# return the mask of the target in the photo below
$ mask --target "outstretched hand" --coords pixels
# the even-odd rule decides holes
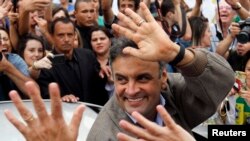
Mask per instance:
[[[130,133],[131,133],[137,137],[138,137],[138,139],[130,136],[123,133],[119,133],[118,132],[117,137],[119,141],[140,141],[144,140],[149,141],[195,141],[194,137],[193,137],[186,131],[180,126],[174,122],[174,121],[168,113],[163,106],[159,105],[158,107],[157,105],[157,110],[160,114],[166,126],[162,127],[150,121],[137,112],[133,112],[132,115],[140,125],[144,127],[144,129],[141,128],[134,125],[133,125],[127,121],[123,120],[120,121],[120,126],[125,130]]]
[[[125,48],[123,51],[124,53],[132,55],[140,58],[145,60],[154,61],[158,61],[160,60],[168,62],[172,61],[175,57],[179,51],[180,47],[176,44],[170,40],[168,36],[162,28],[156,21],[145,4],[145,3],[141,2],[140,5],[141,11],[145,20],[136,13],[130,9],[128,7],[125,11],[125,15],[121,13],[117,14],[120,21],[124,24],[124,27],[120,25],[116,24],[113,24],[112,27],[116,32],[132,40],[138,45],[139,49],[135,49],[130,47]]]
[[[7,13],[11,10],[12,4],[10,0],[4,0],[6,1],[0,0],[0,18],[1,20],[9,14]]]
[[[27,89],[28,93],[32,100],[35,110],[37,114],[36,118],[32,113],[24,104],[16,91],[11,91],[9,95],[11,99],[15,105],[21,116],[25,120],[26,124],[20,121],[8,110],[4,111],[7,118],[23,135],[27,141],[77,141],[78,132],[83,113],[84,109],[84,105],[81,105],[75,110],[71,121],[68,126],[63,117],[61,100],[58,86],[56,83],[52,83],[49,85],[49,89],[51,100],[51,116],[46,110],[45,105],[41,98],[39,89],[34,82],[27,82],[25,85]]]

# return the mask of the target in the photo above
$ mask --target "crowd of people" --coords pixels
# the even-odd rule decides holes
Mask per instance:
[[[76,141],[79,127],[84,111],[84,105],[79,106],[75,111],[70,124],[66,124],[62,115],[61,101],[73,103],[80,101],[91,103],[103,106],[98,115],[87,137],[88,141],[114,140],[127,141],[134,141],[142,139],[152,141],[158,140],[179,141],[192,141],[198,138],[193,134],[192,129],[200,125],[214,115],[229,96],[240,96],[246,104],[246,108],[250,108],[250,83],[248,89],[235,92],[234,88],[235,78],[235,71],[244,71],[246,75],[246,82],[250,82],[249,63],[250,37],[245,43],[242,38],[250,33],[249,29],[242,33],[245,25],[244,21],[249,17],[250,0],[218,0],[216,23],[210,23],[200,10],[203,0],[197,0],[194,8],[189,8],[183,0],[118,0],[119,13],[115,15],[112,9],[112,0],[76,0],[73,5],[67,0],[60,0],[60,4],[55,4],[50,0],[0,0],[0,48],[1,52],[0,71],[0,101],[12,100],[27,125],[18,120],[10,111],[6,110],[5,114],[8,119],[24,136],[28,140],[54,141],[55,140]],[[29,108],[23,104],[21,99],[31,99],[37,113],[37,117],[30,112]],[[52,105],[52,113],[48,115],[42,100],[50,98]],[[246,119],[250,117],[250,113],[245,113],[242,124],[249,124]]]

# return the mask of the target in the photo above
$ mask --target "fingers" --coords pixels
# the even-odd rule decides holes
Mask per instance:
[[[111,71],[110,67],[106,65],[106,66],[103,67],[103,70],[106,76],[109,77],[111,76]]]
[[[34,62],[34,64],[35,68],[40,69],[44,68],[49,69],[52,67],[52,63],[48,58],[47,56],[39,60]]]
[[[121,26],[117,24],[112,24],[112,29],[116,31],[118,34],[123,35],[128,38],[133,40],[134,31],[130,29],[129,30],[126,26],[126,28]],[[122,19],[125,18],[125,17],[126,16],[121,13],[120,13],[117,15],[120,20],[123,21]]]
[[[140,7],[142,11],[143,16],[144,16],[146,21],[148,22],[152,22],[155,21],[154,17],[152,15],[147,6],[144,2],[141,2],[140,5]],[[133,19],[134,22],[138,24],[141,20],[142,18],[136,13],[131,10],[132,9],[127,8],[125,11],[126,15],[127,15],[132,19]]]
[[[131,47],[127,47],[123,49],[123,53],[126,54],[128,54],[134,56],[141,56],[142,55],[141,52],[140,52],[136,49]]]
[[[6,7],[10,0],[6,0],[2,3],[2,7]]]
[[[159,105],[155,108],[157,108],[157,110],[162,118],[164,122],[167,127],[172,129],[176,127],[176,123],[174,121],[166,110],[162,105]]]
[[[54,54],[50,52],[49,51],[46,55],[48,59],[50,57],[53,58],[54,56]]]
[[[48,117],[48,113],[47,113],[45,105],[41,97],[40,92],[40,91],[34,82],[30,81],[25,84],[27,89],[28,94],[30,97],[32,101],[36,112],[38,116],[38,117],[42,123],[45,123],[46,122]]]
[[[9,110],[5,110],[4,113],[7,118],[20,132],[25,135],[27,131],[27,130],[26,126],[15,117]]]
[[[49,86],[49,92],[51,100],[51,107],[52,117],[55,119],[61,120],[63,119],[62,108],[62,104],[60,95],[60,91],[57,84],[55,83],[50,83]]]
[[[105,71],[101,69],[99,73],[99,76],[102,78],[104,78],[104,75]]]
[[[124,23],[133,30],[136,31],[139,25],[140,26],[144,20],[143,18],[139,16],[139,15],[129,8],[128,7],[125,11],[125,12],[127,16],[126,16],[121,13],[120,17],[118,16],[119,19],[121,17],[122,18],[122,22]]]
[[[85,110],[85,105],[81,104],[83,105],[78,106],[75,111],[74,110],[73,116],[71,120],[70,126],[72,127],[71,129],[76,132],[73,133],[78,133],[78,132],[82,118],[84,110]]]
[[[122,119],[119,123],[120,127],[121,127],[125,130],[131,133],[140,138],[146,139],[150,139],[151,138],[150,135],[146,132],[147,131],[143,129],[132,124],[127,121],[123,120]],[[139,120],[138,122],[140,123]]]
[[[62,97],[62,101],[65,102],[78,102],[79,98],[74,96],[75,95],[69,94],[71,95],[66,95]]]
[[[118,141],[138,141],[138,140],[123,133],[118,133],[117,136]]]
[[[18,111],[25,122],[29,125],[32,121],[33,115],[24,104],[21,99],[17,92],[15,91],[11,91],[9,94],[10,97]],[[12,117],[12,120],[14,120],[15,123],[19,125],[21,124],[17,123],[16,119],[13,119],[13,116],[11,116],[9,113],[8,116],[9,114],[11,118]]]
[[[153,122],[150,121],[144,117],[139,113],[137,112],[133,112],[132,115],[137,121],[139,124],[149,131],[152,135],[156,135],[158,133],[156,132],[161,130],[158,125],[157,125]],[[143,134],[144,136],[142,137],[147,139],[154,140],[149,138],[151,138],[151,136],[144,134]]]

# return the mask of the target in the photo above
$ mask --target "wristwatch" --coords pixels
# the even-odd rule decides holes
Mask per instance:
[[[237,11],[237,10],[241,9],[242,6],[241,6],[240,2],[236,2],[236,4],[231,6],[233,10]]]

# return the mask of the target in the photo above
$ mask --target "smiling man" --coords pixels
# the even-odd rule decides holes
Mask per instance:
[[[228,91],[226,87],[231,85],[230,79],[223,81],[224,84],[217,83],[217,79],[222,78],[222,74],[226,78],[231,75],[232,71],[226,71],[230,69],[223,65],[218,65],[215,60],[225,62],[221,64],[227,64],[222,58],[212,57],[213,55],[203,50],[193,50],[194,56],[187,65],[180,67],[182,73],[171,73],[167,74],[164,63],[161,61],[147,61],[124,53],[124,48],[131,47],[131,50],[138,48],[134,42],[125,38],[120,38],[112,45],[110,52],[110,62],[115,88],[115,94],[104,107],[99,114],[88,135],[87,140],[94,141],[113,141],[117,140],[116,136],[118,132],[128,133],[119,126],[119,121],[123,119],[128,121],[133,124],[138,125],[135,119],[130,115],[135,111],[139,112],[148,119],[163,127],[164,123],[156,109],[157,105],[163,105],[175,121],[178,124],[192,134],[191,129],[199,124],[215,112],[218,102],[225,96]],[[190,56],[186,53],[191,50],[186,50],[185,57]],[[222,69],[228,74],[223,74]],[[214,81],[218,84],[213,85]]]

